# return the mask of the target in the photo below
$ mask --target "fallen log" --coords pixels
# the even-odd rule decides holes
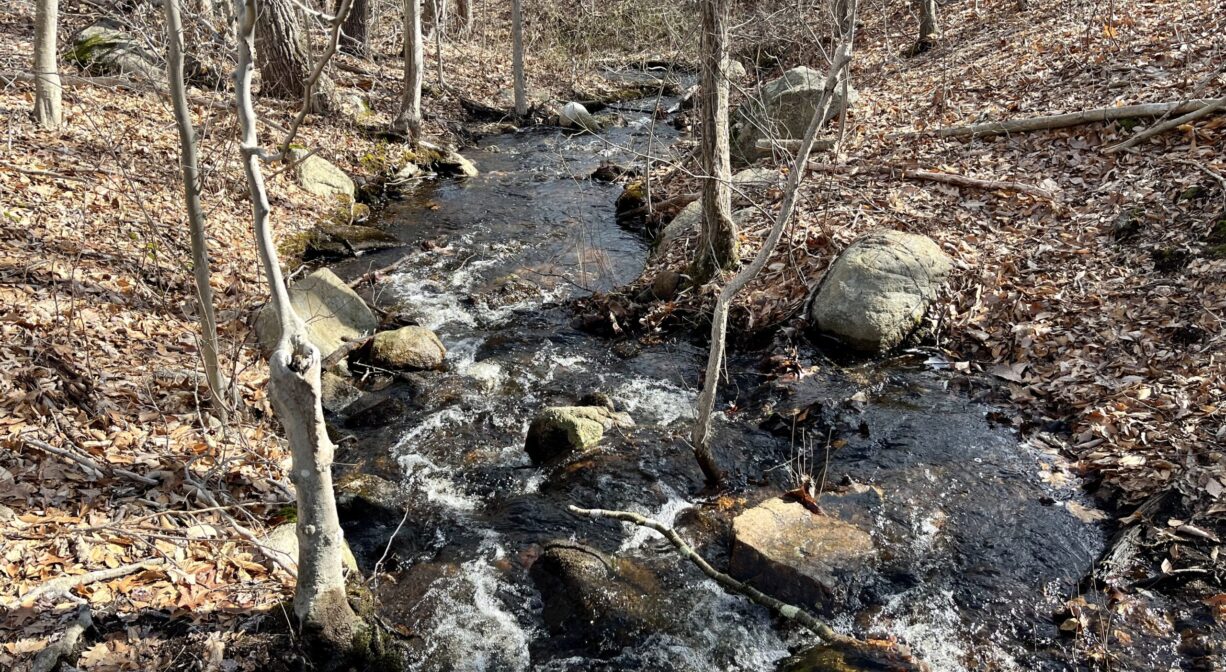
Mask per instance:
[[[903,179],[938,182],[963,187],[988,190],[1000,190],[1020,192],[1049,200],[1056,200],[1055,195],[1049,191],[1023,182],[984,179],[955,174],[911,169],[884,164],[852,165],[817,163],[809,163],[808,169],[820,173],[853,175],[868,173],[884,174]]]
[[[1118,144],[1104,148],[1105,152],[1112,153],[1132,147],[1154,136],[1165,133],[1182,125],[1187,124],[1214,113],[1226,107],[1226,98],[1222,98],[1209,105],[1204,106],[1181,116],[1156,125],[1141,132]]]
[[[1198,99],[1179,102],[1157,103],[1100,108],[1071,113],[983,123],[966,126],[941,128],[934,132],[938,137],[977,137],[1063,128],[1093,123],[1140,117],[1148,118],[1159,117],[1169,114],[1186,114],[1209,106],[1221,104],[1222,99]]]

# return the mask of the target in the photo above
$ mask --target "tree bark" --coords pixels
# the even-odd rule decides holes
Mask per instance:
[[[351,8],[342,26],[342,35],[339,48],[343,53],[360,57],[366,57],[369,53],[368,27],[370,15],[370,0],[353,0]],[[339,0],[336,4],[338,14],[344,0]]]
[[[457,0],[457,13],[460,20],[460,30],[462,35],[468,35],[473,30],[474,20],[473,6],[476,0]]]
[[[191,244],[193,269],[201,320],[201,354],[213,404],[224,424],[228,419],[229,401],[227,397],[228,387],[219,363],[217,330],[210,279],[210,265],[204,215],[199,196],[200,182],[196,137],[188,104],[183,71],[184,51],[183,28],[178,0],[163,0],[168,32],[168,82],[178,130],[181,150],[180,159]]]
[[[712,316],[711,341],[703,389],[699,396],[695,422],[691,435],[691,441],[701,468],[710,485],[720,481],[720,471],[710,450],[710,424],[724,358],[728,312],[732,302],[740,291],[757,275],[766,264],[778,243],[794,208],[796,195],[819,129],[832,102],[832,95],[840,70],[850,62],[852,50],[851,40],[846,38],[837,50],[824,84],[825,93],[809,124],[784,189],[784,200],[766,240],[750,265],[741,270],[720,292]]]
[[[938,25],[937,0],[918,0],[919,10],[919,36],[912,53],[917,54],[925,52],[935,46],[937,34],[939,29]]]
[[[411,141],[420,140],[422,119],[421,104],[421,96],[424,64],[422,42],[420,7],[420,0],[404,0],[404,61],[405,81],[399,114],[393,124],[393,129],[408,136]]]
[[[238,34],[239,46],[236,93],[241,135],[241,150],[250,196],[257,249],[272,297],[271,301],[282,334],[270,357],[270,400],[285,430],[292,455],[292,477],[298,497],[297,528],[299,545],[298,574],[293,607],[305,634],[316,644],[335,651],[352,651],[366,627],[348,605],[342,567],[343,538],[338,519],[331,475],[334,448],[326,434],[321,401],[319,351],[306,337],[306,326],[291,305],[268,221],[270,207],[259,163],[264,153],[258,142],[251,89],[257,17],[256,0],[244,0]]]
[[[51,129],[59,127],[62,123],[62,88],[58,72],[57,51],[58,0],[36,0],[34,57],[33,66],[35,77],[35,92],[34,115],[35,121],[44,128]]]
[[[722,270],[735,267],[739,261],[736,227],[732,219],[730,185],[731,175],[728,110],[729,106],[729,87],[727,75],[729,65],[728,44],[728,0],[701,0],[701,43],[702,63],[700,89],[700,104],[702,120],[701,152],[705,178],[702,191],[703,216],[698,254],[692,273],[698,282],[704,282]]]
[[[290,0],[261,0],[256,27],[256,38],[259,49],[259,65],[262,83],[260,95],[282,99],[297,99],[302,95],[312,69],[308,52],[306,37],[299,11]],[[332,110],[335,88],[329,77],[322,75],[311,100],[309,112],[322,113]]]
[[[525,117],[528,112],[524,66],[522,14],[521,0],[512,0],[513,67],[514,89],[514,100],[515,112],[518,117]]]

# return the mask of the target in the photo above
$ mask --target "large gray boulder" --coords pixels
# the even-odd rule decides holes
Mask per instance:
[[[362,298],[329,269],[320,269],[294,284],[289,291],[291,304],[298,316],[306,322],[309,340],[321,351],[321,357],[326,358],[348,341],[365,337],[377,328],[378,320]],[[270,301],[257,315],[255,329],[260,346],[266,353],[272,351],[280,337],[280,328]]]
[[[525,445],[525,449],[534,464],[544,464],[575,452],[581,452],[595,447],[601,440],[605,431],[615,428],[629,428],[635,424],[628,414],[616,412],[604,406],[563,406],[545,408],[535,418],[529,428]]]
[[[567,102],[558,113],[559,126],[566,128],[577,128],[594,133],[601,131],[601,124],[580,102]]]
[[[376,334],[371,345],[371,360],[375,365],[397,370],[436,370],[442,368],[446,355],[446,348],[434,332],[425,327],[413,325]]]
[[[532,564],[529,573],[541,595],[543,620],[550,633],[571,642],[604,651],[616,651],[640,637],[672,629],[676,617],[663,597],[659,578],[649,569],[629,559],[610,556],[596,549],[571,541],[553,541],[545,544],[542,554]]]
[[[307,149],[295,148],[290,150],[290,159],[295,162],[294,173],[301,187],[310,193],[325,197],[343,200],[348,203],[353,203],[355,199],[355,185],[352,179],[342,170],[317,154],[311,154]]]
[[[881,231],[868,234],[855,241],[835,261],[808,303],[808,318],[811,326],[861,351],[882,352],[899,344],[918,324],[942,285],[951,267],[951,262],[937,244],[925,236],[895,231]]]
[[[854,575],[865,567],[876,553],[871,536],[859,527],[833,517],[812,512],[802,504],[774,498],[737,516],[733,522],[734,543],[730,561],[730,574],[767,594],[794,605],[828,611],[840,600],[845,576]]]
[[[756,144],[760,140],[770,138],[782,140],[803,138],[810,121],[821,103],[826,75],[821,72],[802,66],[786,71],[782,76],[763,85],[757,94],[748,98],[737,109],[733,117],[732,150],[735,157],[742,161],[752,161],[757,154]],[[821,123],[837,115],[843,104],[841,82],[834,87],[832,102]],[[849,85],[849,108],[858,98],[858,93]]]
[[[90,73],[98,75],[120,75],[133,76],[158,81],[164,79],[165,73],[154,58],[147,52],[141,42],[127,33],[119,23],[105,19],[84,28],[76,35],[72,46],[66,54],[67,60],[75,62]]]

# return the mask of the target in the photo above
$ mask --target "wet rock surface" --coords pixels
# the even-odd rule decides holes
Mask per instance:
[[[371,360],[375,365],[396,370],[434,370],[442,367],[447,354],[446,349],[435,333],[426,327],[410,325],[395,330],[377,333],[371,343]]]
[[[628,428],[633,426],[633,421],[627,414],[614,412],[605,406],[566,406],[547,408],[540,412],[530,425],[525,444],[525,449],[535,465],[548,463],[575,452],[581,452],[595,447],[603,438],[605,431],[616,428]]]

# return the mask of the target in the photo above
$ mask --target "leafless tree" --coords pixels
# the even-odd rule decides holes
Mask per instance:
[[[312,70],[307,41],[300,12],[301,7],[292,0],[261,0],[256,26],[256,37],[259,48],[259,66],[261,78],[261,95],[285,99],[299,99]],[[333,109],[334,86],[329,77],[324,74],[314,88],[309,107],[309,112],[322,113]]]
[[[939,29],[938,18],[937,0],[917,0],[919,15],[919,33],[917,42],[913,48],[912,53],[916,54],[924,52],[935,46]]]
[[[520,117],[526,116],[528,112],[524,66],[522,0],[512,0],[512,23],[513,57],[514,97],[515,114]]]
[[[181,170],[191,243],[192,261],[201,321],[201,354],[214,407],[224,423],[228,418],[228,386],[219,363],[217,330],[210,279],[210,265],[204,215],[200,200],[200,177],[196,135],[189,108],[183,71],[184,53],[183,25],[180,13],[179,0],[163,0],[168,34],[168,48],[167,67],[170,94],[179,133]]]
[[[701,0],[701,45],[702,61],[700,91],[700,105],[702,117],[702,163],[705,174],[702,192],[702,222],[700,240],[692,273],[698,282],[704,282],[722,270],[735,267],[739,260],[736,228],[732,218],[730,186],[731,172],[729,139],[728,28],[728,0]]]
[[[472,31],[474,23],[474,6],[475,0],[457,0],[457,13],[460,20],[460,31],[462,35],[467,35]]]
[[[352,7],[342,27],[342,38],[339,46],[342,52],[355,56],[364,57],[369,54],[369,43],[368,28],[370,20],[371,5],[370,0],[353,0]],[[339,0],[337,4],[338,8],[343,0]]]
[[[39,125],[49,129],[59,127],[62,123],[62,90],[57,61],[57,40],[58,0],[37,0],[35,12],[35,31],[33,68],[35,77],[35,89],[34,118]]]
[[[420,0],[404,0],[404,63],[405,81],[399,113],[393,124],[393,129],[408,136],[413,141],[420,140],[422,119],[421,98],[424,63],[422,41]]]

